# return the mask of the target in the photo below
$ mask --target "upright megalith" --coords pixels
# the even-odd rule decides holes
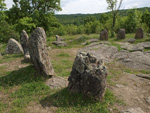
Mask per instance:
[[[20,37],[20,41],[25,55],[28,54],[29,55],[28,43],[29,39],[28,35],[25,30],[23,30]]]
[[[107,69],[104,65],[102,60],[98,60],[95,56],[89,53],[83,52],[81,52],[77,54],[75,61],[73,65],[72,71],[71,74],[68,79],[69,83],[69,85],[68,87],[71,92],[78,92],[88,96],[92,96],[93,98],[97,100],[101,100],[103,97],[105,93],[106,88],[107,76]]]
[[[102,32],[101,30],[100,36],[100,40],[108,40],[108,34],[107,30],[103,30]]]
[[[35,67],[42,75],[46,76],[50,76],[50,77],[54,75],[54,70],[52,66],[51,62],[49,58],[47,49],[46,44],[46,36],[45,32],[43,28],[37,27],[39,28],[37,28],[32,32],[30,37],[29,40],[29,51],[31,59],[31,61]]]
[[[144,37],[143,29],[141,28],[139,28],[136,33],[135,38],[136,39],[143,39]]]
[[[24,53],[22,47],[20,43],[14,39],[10,38],[7,45],[5,52],[5,54],[23,54]]]
[[[117,39],[125,39],[125,29],[120,29],[117,36]]]

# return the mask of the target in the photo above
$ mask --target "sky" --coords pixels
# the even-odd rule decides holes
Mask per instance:
[[[76,14],[80,13],[84,14],[88,14],[101,13],[109,11],[107,9],[107,5],[106,0],[61,0],[61,5],[62,11],[56,12],[56,14]],[[123,3],[121,9],[140,8],[141,7],[150,7],[150,0],[123,0]],[[7,6],[8,9],[12,7],[13,1],[14,0],[5,0],[5,2]],[[121,0],[117,0],[119,1]]]

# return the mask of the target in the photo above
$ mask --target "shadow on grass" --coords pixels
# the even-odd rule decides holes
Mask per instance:
[[[70,93],[67,88],[64,89],[60,90],[53,94],[41,100],[40,102],[43,107],[48,107],[52,106],[59,107],[70,107],[74,106],[74,107],[79,105],[84,106],[88,105],[89,103],[93,103],[93,104],[97,102],[89,98],[87,99],[88,98],[82,95],[83,94],[75,93]]]
[[[29,83],[35,81],[42,81],[45,79],[41,77],[36,71],[33,66],[27,66],[29,67],[22,68],[16,71],[13,71],[8,74],[8,75],[1,77],[0,78],[0,86],[5,87],[7,87],[19,85],[26,83]]]
[[[72,112],[70,111],[75,112],[95,112],[106,113],[110,113],[110,111],[108,109],[110,105],[112,105],[118,101],[110,91],[106,90],[106,93],[103,101],[102,102],[96,101],[91,98],[85,96],[81,94],[74,93],[70,93],[67,88],[60,90],[45,98],[40,101],[40,103],[44,108],[49,107],[58,107],[57,112]]]

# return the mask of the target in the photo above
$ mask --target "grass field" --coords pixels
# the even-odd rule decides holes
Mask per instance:
[[[66,88],[59,90],[53,90],[46,86],[44,82],[48,79],[41,77],[38,72],[34,68],[31,64],[27,64],[27,66],[19,67],[25,64],[20,61],[23,59],[23,55],[5,55],[0,57],[0,113],[29,113],[29,107],[35,105],[31,103],[36,103],[44,108],[48,107],[49,108],[54,107],[51,112],[64,113],[103,113],[118,112],[118,110],[113,106],[118,105],[124,105],[123,101],[116,98],[112,92],[107,88],[105,96],[102,102],[92,100],[92,99],[84,96],[80,94],[73,94],[69,92]],[[93,34],[91,35],[87,35],[63,36],[66,40],[70,46],[64,47],[56,47],[50,44],[53,41],[55,41],[55,37],[48,38],[47,44],[53,48],[50,52],[50,58],[55,71],[56,75],[63,77],[67,79],[70,74],[76,53],[79,48],[84,47],[80,44],[89,39],[95,38],[99,38],[99,34]],[[136,71],[138,70],[133,70],[126,68],[120,66],[115,68],[114,64],[106,64],[109,68],[108,85],[116,85],[111,79],[117,79],[122,72],[133,73],[146,73],[150,74],[149,71],[142,70]],[[108,40],[115,46],[120,47],[115,42],[117,38],[112,38]],[[7,44],[1,44],[0,52],[4,52]],[[136,41],[135,43],[144,41],[149,40],[150,37],[146,37],[145,39]],[[134,34],[127,34],[127,38],[134,38]],[[80,39],[72,42],[68,41],[80,37],[84,37]],[[12,66],[16,66],[17,68],[8,69]],[[20,62],[15,64],[15,60],[16,61]],[[121,41],[123,40],[118,40]]]

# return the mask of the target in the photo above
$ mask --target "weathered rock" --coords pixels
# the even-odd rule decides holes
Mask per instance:
[[[56,41],[64,41],[66,40],[62,38],[57,35],[56,36]]]
[[[139,28],[136,33],[135,38],[136,39],[143,39],[144,37],[143,29],[141,28]]]
[[[30,38],[29,39],[29,51],[31,59],[31,61],[37,70],[42,74],[46,76],[53,76],[54,74],[54,70],[52,66],[49,58],[47,49],[46,44],[46,36],[45,32],[43,28],[38,27],[38,28],[34,30],[31,34]]]
[[[117,36],[117,39],[125,39],[125,29],[120,29]]]
[[[69,82],[65,79],[61,77],[57,77],[55,76],[51,78],[46,81],[46,84],[52,89],[61,89],[67,87],[68,83]]]
[[[126,42],[133,43],[137,40],[133,38],[132,39],[128,39],[124,40]]]
[[[100,36],[100,40],[108,40],[108,34],[107,30],[103,30],[102,32],[101,30]]]
[[[147,99],[146,97],[146,101],[150,106],[150,97],[148,97]]]
[[[150,42],[142,42],[137,45],[139,45],[145,48],[146,49],[150,49]]]
[[[28,35],[25,30],[23,30],[20,37],[20,41],[25,55],[29,55],[28,42],[29,38]]]
[[[131,108],[127,110],[121,112],[124,113],[146,113],[139,107],[137,108]]]
[[[19,42],[14,39],[10,38],[12,39],[9,39],[5,52],[5,54],[23,54],[24,53],[22,47]]]
[[[68,87],[71,92],[79,92],[85,95],[91,96],[95,99],[100,100],[102,99],[105,93],[106,86],[107,70],[102,61],[103,60],[97,60],[97,58],[91,54],[84,52],[80,52],[82,53],[78,53],[75,60],[72,70],[71,74],[68,79],[69,83]]]
[[[143,51],[144,49],[144,48],[142,45],[138,44],[133,44],[125,43],[123,44],[122,44],[121,48],[132,52],[137,51]]]
[[[60,41],[56,41],[51,43],[59,47],[64,47],[68,45],[66,42]]]

